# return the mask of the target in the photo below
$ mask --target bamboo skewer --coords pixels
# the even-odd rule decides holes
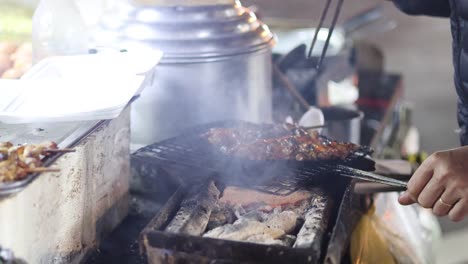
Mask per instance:
[[[33,173],[50,172],[60,172],[60,169],[56,168],[49,168],[43,167],[40,167],[36,168],[29,168],[24,170],[29,173]]]
[[[45,149],[44,152],[51,153],[67,153],[74,152],[77,150],[73,149],[66,148],[62,149]]]

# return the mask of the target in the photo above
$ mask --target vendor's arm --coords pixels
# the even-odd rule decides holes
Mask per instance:
[[[435,215],[442,216],[448,215],[451,220],[455,221],[459,221],[465,218],[468,214],[468,146],[458,148],[444,151],[436,152],[423,162],[411,178],[408,184],[408,189],[399,199],[400,204],[407,205],[417,203],[426,208],[432,208]]]
[[[449,0],[392,0],[399,9],[408,14],[415,15],[423,15],[445,17],[450,17],[450,7]]]

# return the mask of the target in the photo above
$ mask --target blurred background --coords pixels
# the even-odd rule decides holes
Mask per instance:
[[[445,19],[416,16],[408,16],[402,13],[389,1],[363,0],[349,0],[344,2],[343,12],[340,20],[343,21],[356,14],[379,3],[383,5],[385,14],[395,22],[395,28],[384,32],[378,32],[367,34],[363,40],[367,43],[375,44],[384,53],[384,66],[387,71],[402,73],[404,81],[405,98],[413,107],[413,122],[419,130],[421,138],[421,148],[429,153],[458,146],[458,142],[456,114],[456,95],[453,80],[453,71],[451,53],[451,37],[449,21]],[[242,2],[246,5],[256,5],[262,14],[266,17],[289,19],[304,22],[309,20],[311,25],[316,25],[324,4],[319,1],[299,0],[290,1],[274,0],[249,0]],[[443,240],[438,249],[438,263],[468,263],[468,253],[464,250],[465,244],[468,239],[468,221],[454,223],[445,218],[439,218],[443,234]]]
[[[433,18],[417,16],[408,16],[402,13],[389,1],[365,0],[345,0],[340,20],[342,22],[362,11],[381,3],[384,7],[385,16],[395,21],[395,28],[384,32],[367,33],[362,41],[374,44],[383,51],[385,59],[384,66],[387,71],[398,72],[404,74],[405,96],[412,104],[414,109],[414,122],[420,130],[422,147],[429,152],[454,147],[459,144],[456,132],[457,125],[456,118],[456,95],[453,85],[453,72],[451,58],[451,37],[448,19]],[[264,20],[270,25],[274,22],[280,23],[270,18],[277,18],[305,24],[310,20],[310,25],[316,25],[324,4],[319,1],[296,0],[292,1],[268,0],[243,0],[244,5],[256,5],[265,18]]]

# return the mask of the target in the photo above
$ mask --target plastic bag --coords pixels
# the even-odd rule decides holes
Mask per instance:
[[[375,197],[376,215],[386,227],[393,233],[398,235],[405,242],[405,246],[410,250],[411,254],[417,261],[417,263],[425,263],[427,264],[436,263],[435,253],[436,245],[440,242],[441,234],[440,226],[436,218],[432,213],[430,209],[423,208],[418,205],[403,206],[398,203],[398,193],[394,192],[392,193],[384,193],[380,194]]]
[[[391,230],[387,226],[376,213],[375,206],[372,206],[370,210],[363,216],[353,232],[351,239],[351,257],[352,263],[359,264],[370,264],[374,263],[391,264],[417,264],[422,263],[412,253],[411,248],[405,240],[397,234]]]
[[[375,211],[375,206],[361,218],[361,219],[352,234],[351,239],[351,247],[350,245],[352,263],[359,264],[369,264],[373,263],[390,264],[396,264],[396,263],[391,253],[385,240],[377,230],[374,219]]]

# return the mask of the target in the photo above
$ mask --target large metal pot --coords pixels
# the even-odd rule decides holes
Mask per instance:
[[[170,137],[187,127],[216,120],[235,119],[257,122],[271,122],[272,103],[271,88],[271,49],[274,42],[274,36],[266,26],[256,18],[256,16],[237,1],[232,4],[193,6],[152,6],[128,5],[120,9],[118,13],[103,19],[98,37],[98,43],[120,42],[120,47],[132,46],[136,43],[149,47],[160,49],[165,53],[150,85],[146,87],[140,98],[132,105],[132,143],[144,145]]]
[[[349,109],[343,107],[333,106],[331,107],[327,107],[321,108],[323,113],[326,126],[325,127],[322,132],[325,135],[333,139],[346,142],[352,142],[360,145],[361,133],[361,123],[364,115],[361,111],[357,110]]]

